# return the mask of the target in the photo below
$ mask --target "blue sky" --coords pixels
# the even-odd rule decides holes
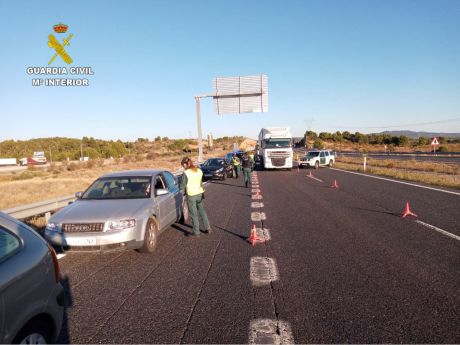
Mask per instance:
[[[309,125],[313,131],[344,131],[378,132],[389,129],[460,132],[460,0],[367,0],[276,1],[236,0],[200,1],[196,0],[104,1],[0,1],[0,117],[0,140],[58,136],[132,140],[141,137],[167,136],[173,138],[197,137],[194,95],[212,92],[212,79],[217,76],[267,74],[269,81],[269,113],[214,115],[211,99],[201,100],[203,133],[213,133],[215,137],[227,135],[242,135],[255,138],[261,127],[281,125],[290,126],[294,135],[302,135]],[[46,44],[53,25],[60,22],[67,24],[73,37],[66,50],[74,61],[72,66],[91,66],[95,73],[90,79],[90,87],[33,87],[26,67],[45,67],[54,52]],[[58,56],[52,67],[67,66]]]

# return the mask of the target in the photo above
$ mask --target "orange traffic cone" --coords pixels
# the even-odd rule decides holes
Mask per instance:
[[[258,238],[255,225],[253,224],[251,232],[251,237],[250,235],[249,241],[252,245],[253,247],[257,241],[260,241],[260,239]]]
[[[402,215],[403,219],[404,218],[409,215],[412,216],[417,217],[417,215],[411,212],[410,209],[409,202],[406,202],[406,205]]]
[[[331,185],[331,189],[332,188],[338,189],[339,188],[338,184],[336,180],[333,181],[335,182]]]

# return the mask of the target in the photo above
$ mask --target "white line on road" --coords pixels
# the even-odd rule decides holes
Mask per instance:
[[[340,169],[334,168],[330,168],[330,169],[347,173],[352,174],[378,179],[391,182],[403,184],[416,187],[432,190],[451,194],[458,195],[460,196],[459,192],[450,191],[432,187],[425,186],[407,182],[395,180],[387,178],[377,176],[369,175],[361,173],[348,171]]]
[[[261,202],[251,202],[251,207],[254,208],[263,208],[264,206],[265,205]]]
[[[259,221],[266,220],[266,214],[263,212],[251,212],[251,219],[254,223],[254,221]]]
[[[276,263],[273,258],[263,257],[252,257],[250,264],[250,278],[253,286],[260,286],[269,285],[271,282],[279,280],[279,275]]]
[[[421,225],[436,231],[441,233],[442,234],[457,240],[460,241],[460,236],[453,234],[442,229],[436,227],[427,223],[425,223],[419,220],[415,220],[415,222]]]
[[[283,321],[279,320],[265,319],[257,319],[251,321],[249,329],[249,336],[248,343],[251,344],[278,344],[276,345],[293,344],[294,343],[294,339],[291,328],[288,322]]]
[[[260,194],[261,190],[258,188],[252,188],[251,191],[252,193],[256,193],[259,192]]]
[[[308,177],[322,183],[324,181],[313,176],[306,175],[306,177]]]
[[[254,194],[253,196],[252,194],[252,199],[259,200],[263,199],[262,198],[262,195],[260,194]]]
[[[58,260],[66,256],[66,254],[64,253],[61,253],[57,254],[57,256]]]

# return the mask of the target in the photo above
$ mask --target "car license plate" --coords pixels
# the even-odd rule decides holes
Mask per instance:
[[[212,174],[204,174],[205,177],[212,177]]]
[[[67,245],[72,246],[85,246],[96,245],[96,238],[94,237],[84,237],[82,238],[66,238],[66,241]]]

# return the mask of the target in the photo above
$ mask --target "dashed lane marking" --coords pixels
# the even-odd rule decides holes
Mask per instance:
[[[253,222],[258,221],[266,220],[266,214],[263,212],[251,212],[251,219]]]
[[[256,232],[257,236],[260,240],[260,242],[266,242],[271,240],[271,235],[269,229],[265,228],[256,228]]]
[[[261,190],[258,188],[252,188],[251,191],[252,193],[256,193],[259,192],[260,194]]]
[[[253,286],[262,286],[269,285],[271,282],[279,280],[279,275],[276,263],[273,258],[263,257],[252,257],[250,264],[250,278]]]
[[[281,320],[263,319],[257,319],[251,321],[249,329],[249,336],[248,343],[251,344],[277,344],[275,345],[293,344],[294,340],[291,328],[289,323]]]
[[[263,199],[262,198],[262,195],[260,194],[254,194],[253,196],[252,194],[252,199],[259,200]]]
[[[390,179],[377,176],[369,175],[361,173],[348,171],[340,169],[334,168],[330,168],[330,169],[356,175],[363,176],[371,178],[378,179],[390,182],[398,183],[416,187],[432,190],[441,192],[448,193],[460,196],[459,192],[450,191],[432,187],[425,186],[407,182]]]
[[[458,236],[456,235],[439,228],[419,220],[415,220],[415,222],[423,226],[436,231],[442,234],[452,238],[458,241],[460,241],[460,236]]]
[[[254,208],[263,208],[264,206],[265,205],[261,202],[251,202],[251,207]]]

